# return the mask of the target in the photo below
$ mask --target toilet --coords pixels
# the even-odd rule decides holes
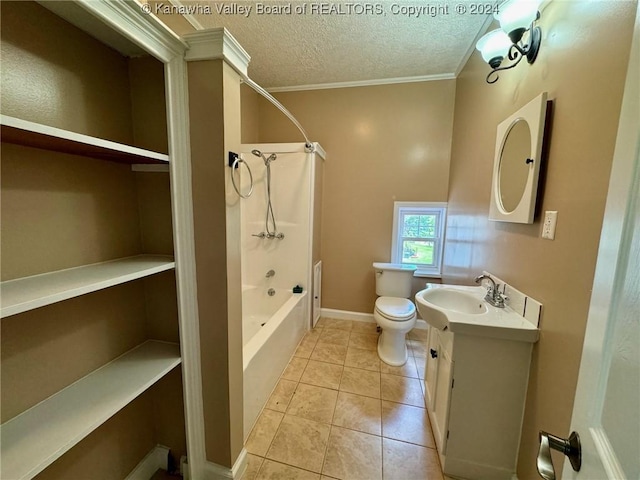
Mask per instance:
[[[416,324],[416,308],[409,298],[412,292],[411,286],[413,274],[417,266],[377,262],[372,264],[375,270],[376,284],[376,294],[380,297],[375,301],[374,319],[383,332],[379,336],[377,349],[380,360],[392,366],[401,366],[406,363],[408,356],[405,339],[406,335]]]

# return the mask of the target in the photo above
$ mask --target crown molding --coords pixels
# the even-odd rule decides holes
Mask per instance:
[[[297,91],[314,90],[342,88],[363,87],[370,86],[394,84],[423,82],[432,81],[451,80],[456,78],[456,74],[451,73],[446,74],[428,75],[422,76],[389,78],[346,82],[340,82],[316,84],[267,88],[267,91],[273,93]]]
[[[247,76],[247,69],[251,58],[248,54],[226,28],[221,27],[211,29],[201,30],[183,35],[183,39],[189,45],[189,49],[186,53],[185,58],[188,61],[192,61],[218,59],[223,59],[242,75]]]
[[[101,20],[107,25],[127,38],[148,53],[166,63],[176,56],[182,56],[187,46],[180,38],[157,18],[153,13],[149,13],[144,9],[142,4],[132,0],[127,0],[119,2],[99,2],[91,0],[79,0],[74,3]]]

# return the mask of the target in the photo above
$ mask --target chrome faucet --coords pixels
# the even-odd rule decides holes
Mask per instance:
[[[275,271],[272,269],[270,270],[266,273],[266,278],[269,278],[274,276],[275,275]]]
[[[487,279],[492,283],[487,290],[487,293],[484,299],[486,301],[491,305],[498,308],[505,308],[504,298],[499,292],[496,284],[494,280],[488,275],[483,274],[475,277],[475,283],[481,284],[482,280]]]

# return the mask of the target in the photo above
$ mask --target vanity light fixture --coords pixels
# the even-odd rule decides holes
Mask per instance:
[[[476,47],[481,53],[484,60],[491,66],[492,70],[486,77],[487,83],[495,83],[499,78],[497,72],[514,68],[525,56],[529,64],[533,64],[539,51],[541,39],[541,29],[533,24],[540,18],[539,6],[542,0],[508,0],[499,6],[494,16],[499,22],[501,28],[489,32],[478,40]],[[502,65],[506,56],[512,63]]]

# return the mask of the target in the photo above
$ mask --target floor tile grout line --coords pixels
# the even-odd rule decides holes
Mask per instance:
[[[284,419],[284,417],[287,413],[286,412],[289,408],[293,396],[297,390],[298,386],[300,382],[298,380],[297,382],[292,395],[290,400],[289,401],[285,410],[285,412],[277,412],[283,414],[283,416],[279,423],[277,429],[276,427],[276,431],[270,441],[265,453],[265,457],[263,458],[267,459],[267,456],[272,445],[274,440],[275,439]],[[266,409],[268,409],[267,406],[269,398],[273,395],[273,391],[272,391],[264,405],[258,417],[259,418],[262,414],[262,412]],[[283,381],[282,375],[284,374],[284,370],[286,370],[286,366],[285,368],[278,378],[277,382],[276,383],[276,387],[274,387],[274,391],[277,386],[282,379]],[[303,335],[303,337],[300,341],[296,347],[296,350],[302,342],[303,341],[305,337]],[[289,363],[286,365],[288,366],[291,361],[291,360],[295,355],[292,355],[289,359]],[[256,427],[255,423],[253,427],[252,426],[252,431]],[[264,460],[263,463],[260,468],[260,470],[261,470],[264,464]],[[248,439],[252,432],[251,432],[250,432],[248,438],[247,436],[247,441]],[[295,354],[295,350],[294,349],[294,354]],[[308,359],[307,362],[308,364]],[[305,368],[306,370],[306,365]],[[271,410],[274,411],[276,410]]]
[[[287,380],[296,384],[293,393],[285,410],[285,412],[280,412],[267,408],[266,403],[261,412],[267,409],[275,412],[282,413],[283,417],[273,437],[270,442],[264,457],[262,457],[262,462],[257,473],[259,476],[259,472],[264,468],[265,460],[267,460],[314,473],[318,473],[307,469],[270,459],[266,456],[271,448],[273,441],[281,427],[284,416],[288,415],[294,417],[302,418],[308,420],[312,420],[300,416],[287,413],[290,407],[293,397],[298,389],[300,383],[320,388],[324,388],[336,391],[332,388],[306,383],[301,381],[303,375],[306,370],[311,359],[311,357],[319,342],[319,335],[315,342],[308,358],[298,357],[306,360],[306,364],[300,377],[297,381]],[[413,445],[424,448],[435,450],[437,456],[437,448],[433,448],[415,443],[384,436],[383,430],[382,407],[382,402],[384,401],[416,408],[426,409],[424,405],[419,406],[390,400],[386,400],[382,398],[382,391],[379,397],[372,397],[358,393],[349,392],[342,390],[338,387],[338,396],[341,391],[347,394],[369,398],[374,398],[379,401],[381,414],[380,421],[380,435],[376,435],[369,432],[364,432],[352,428],[344,427],[339,427],[351,431],[379,437],[381,442],[381,466],[383,476],[384,474],[384,439],[386,438],[404,444]],[[333,410],[330,426],[330,431],[325,448],[321,470],[319,474],[323,476],[322,471],[325,462],[329,444],[328,441],[334,426],[338,426],[333,424],[337,407],[337,397]],[[340,365],[322,360],[313,360],[323,363],[334,365],[338,365],[342,367],[341,380],[344,372],[345,364]],[[296,357],[295,353],[300,344],[306,336],[306,333],[299,343],[291,357],[290,357],[288,365],[294,357]],[[395,373],[384,373],[387,375],[391,375],[411,379],[417,379],[414,377],[408,377],[404,375],[398,375]],[[377,372],[380,379],[380,385],[382,385],[382,376],[383,372],[381,370]],[[372,371],[355,366],[348,366],[351,368],[367,371]],[[429,427],[433,436],[433,429],[429,421]],[[353,332],[352,328],[349,332],[349,340]],[[281,374],[278,380],[278,382],[283,379],[282,374]],[[417,368],[415,357],[413,357],[415,367]],[[422,396],[424,401],[424,392],[421,387]],[[347,348],[360,348],[358,347],[351,347],[347,344]],[[425,381],[418,377],[419,382]],[[322,326],[318,326],[315,328],[325,328]],[[362,332],[354,332],[358,334]],[[321,424],[325,422],[317,422]],[[440,467],[440,471],[442,471],[441,466]],[[339,387],[341,384],[340,380]]]
[[[334,406],[331,418],[330,425],[329,435],[327,438],[327,442],[325,446],[325,452],[324,452],[320,475],[322,476],[324,470],[324,466],[326,462],[326,458],[329,446],[329,442],[334,425],[334,420],[339,398],[340,390],[339,389]],[[344,367],[343,365],[341,376],[341,381],[344,373]]]

